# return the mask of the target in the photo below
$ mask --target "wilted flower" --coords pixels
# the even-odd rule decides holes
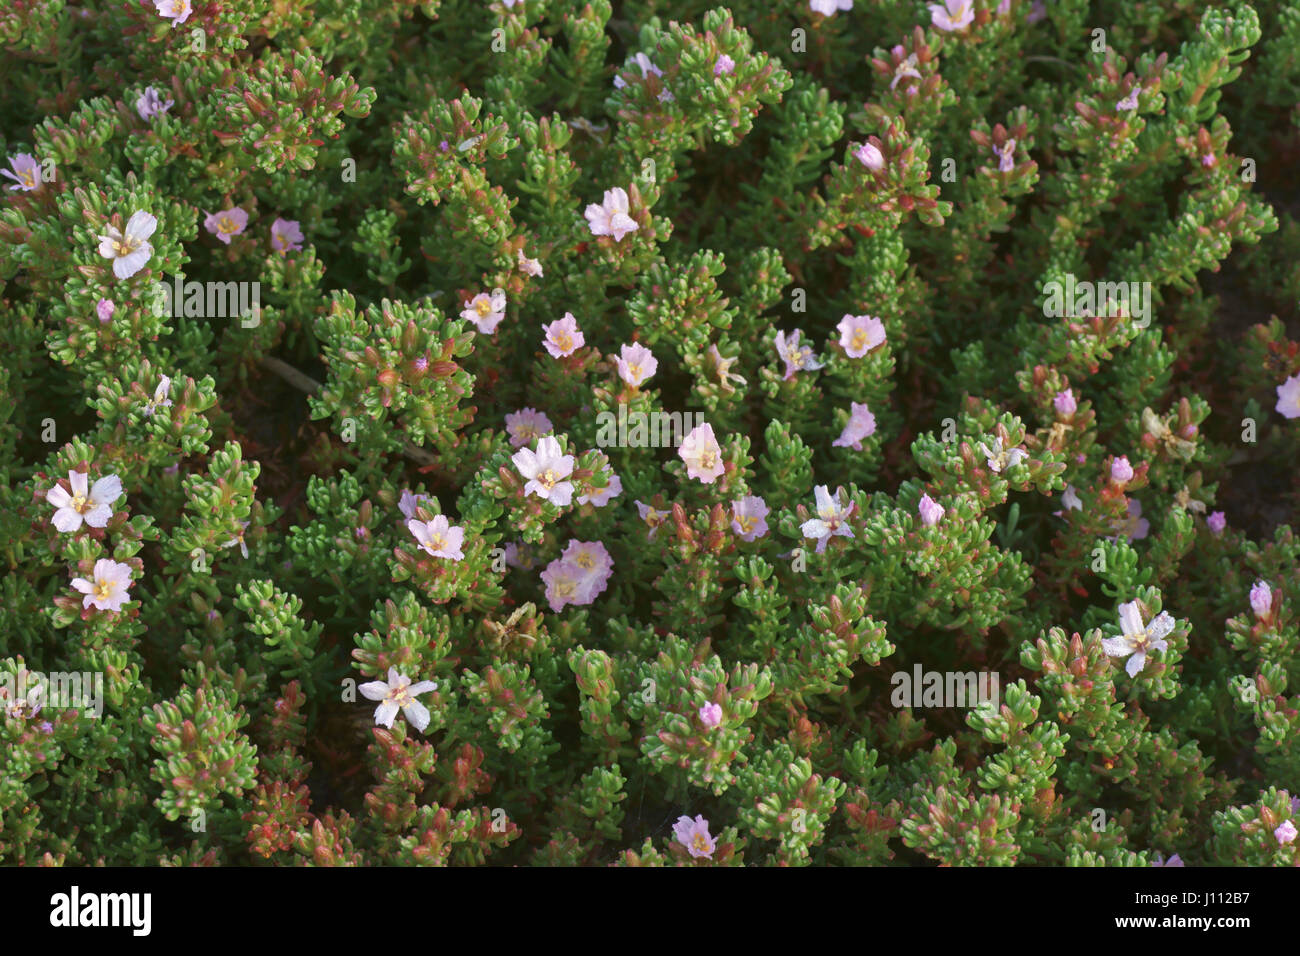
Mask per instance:
[[[575,458],[570,455],[564,455],[557,439],[551,436],[545,436],[539,440],[536,452],[527,448],[522,448],[512,456],[512,461],[526,480],[525,494],[533,494],[560,507],[570,505],[574,485],[565,479],[571,474],[575,463]]]
[[[1071,485],[1067,485],[1062,497],[1062,502],[1066,510],[1082,510],[1082,502],[1077,493],[1076,489]]]
[[[831,443],[833,447],[850,447],[861,452],[862,448],[861,440],[875,433],[876,427],[876,418],[865,403],[852,402],[850,417],[839,437]]]
[[[271,243],[273,250],[283,256],[289,252],[301,250],[304,237],[298,221],[276,218],[271,227]]]
[[[421,548],[432,556],[457,561],[464,559],[462,548],[464,540],[464,527],[450,525],[445,515],[438,514],[426,523],[413,518],[407,520],[407,526]]]
[[[144,416],[152,416],[158,407],[171,407],[173,403],[168,397],[171,383],[171,379],[164,374],[156,387],[151,400],[147,402],[144,411]]]
[[[678,449],[678,455],[686,464],[688,477],[695,478],[706,484],[712,484],[716,479],[724,474],[725,469],[722,459],[722,451],[714,435],[711,425],[706,423],[695,426],[684,438]]]
[[[111,225],[106,226],[106,233],[98,237],[100,241],[98,251],[101,256],[113,260],[113,272],[118,279],[127,279],[139,272],[152,256],[153,248],[147,240],[157,228],[157,218],[144,211],[137,211],[128,220],[124,233]]]
[[[131,584],[131,570],[128,565],[104,558],[95,562],[91,581],[79,577],[73,579],[71,583],[74,588],[85,596],[83,600],[83,608],[93,607],[106,611],[119,611],[129,599],[128,590]]]
[[[907,55],[898,65],[889,88],[894,91],[899,82],[906,78],[921,79],[922,76],[918,69],[918,59],[916,53]],[[895,46],[895,50],[900,56],[904,49],[900,46]]]
[[[604,507],[611,500],[621,494],[623,489],[621,480],[618,475],[613,475],[609,483],[605,488],[590,495],[581,495],[576,499],[579,505],[591,503],[594,507]]]
[[[192,11],[191,0],[153,0],[158,14],[173,21],[173,26],[177,26],[186,22]]]
[[[886,338],[886,331],[882,320],[869,315],[857,316],[845,314],[837,325],[837,329],[840,333],[839,344],[850,358],[860,358],[883,343]]]
[[[1258,618],[1264,619],[1270,614],[1272,603],[1272,591],[1270,586],[1267,582],[1260,580],[1255,583],[1250,592],[1249,599],[1252,609]]]
[[[647,379],[656,373],[658,364],[656,359],[649,349],[637,343],[623,345],[620,350],[620,356],[615,360],[620,378],[628,385],[638,387]]]
[[[224,244],[229,245],[233,236],[242,234],[246,227],[249,214],[237,206],[215,213],[208,213],[204,222],[204,227]]]
[[[711,858],[716,849],[716,841],[709,833],[707,820],[701,815],[697,815],[692,822],[690,817],[682,815],[673,826],[674,836],[680,844],[685,847],[693,858]]]
[[[924,527],[933,527],[940,521],[945,513],[946,509],[928,495],[924,493],[918,505],[918,510]]]
[[[1288,377],[1284,383],[1276,387],[1277,401],[1275,410],[1288,419],[1300,417],[1300,374]]]
[[[418,731],[423,732],[430,722],[430,714],[427,708],[416,699],[420,695],[436,691],[438,686],[434,681],[424,681],[414,684],[394,667],[389,667],[387,681],[378,680],[360,685],[358,689],[366,699],[381,702],[374,712],[376,725],[391,728],[399,710]]]
[[[543,327],[545,331],[544,346],[554,359],[571,355],[585,344],[585,337],[577,325],[575,318],[569,311],[562,317]]]
[[[122,483],[117,475],[108,475],[98,480],[87,491],[88,481],[87,472],[69,471],[68,478],[71,494],[58,484],[46,492],[46,500],[57,508],[52,520],[55,528],[64,533],[78,530],[83,522],[90,528],[104,528],[114,512],[110,506],[122,495]]]
[[[779,356],[785,363],[784,379],[788,381],[800,370],[818,370],[824,366],[814,354],[810,346],[799,344],[802,331],[796,328],[787,339],[785,333],[778,331],[775,337],[775,345]]]
[[[421,493],[413,493],[405,488],[401,493],[398,504],[399,510],[406,519],[413,519],[417,508],[425,502],[431,500],[429,495]]]
[[[650,529],[647,538],[654,539],[660,525],[668,518],[668,512],[661,512],[649,505],[643,504],[640,500],[635,500],[634,504],[642,521],[646,523]]]
[[[492,293],[479,293],[470,300],[465,302],[461,317],[473,323],[481,334],[492,334],[504,317],[506,306],[506,297],[503,291],[497,289]]]
[[[30,154],[21,153],[7,159],[12,170],[0,170],[0,174],[14,181],[15,185],[9,186],[10,191],[21,190],[27,192],[38,190],[41,184],[41,164]]]
[[[538,260],[534,258],[527,258],[521,248],[517,255],[517,260],[520,270],[526,274],[535,277],[540,277],[544,275],[543,270]]]
[[[856,507],[856,503],[851,503],[846,509],[840,502],[840,491],[832,498],[826,485],[819,485],[814,488],[816,507],[816,517],[802,523],[800,530],[803,537],[818,540],[817,553],[823,553],[831,536],[839,536],[854,537],[853,530],[846,524]]]
[[[1102,643],[1106,654],[1113,657],[1130,657],[1125,669],[1131,678],[1144,669],[1147,653],[1151,650],[1167,651],[1167,644],[1164,638],[1173,631],[1176,621],[1166,612],[1162,612],[1148,625],[1143,625],[1138,603],[1134,601],[1119,605],[1119,615],[1122,632],[1121,636],[1103,639]]]
[[[651,75],[658,76],[662,76],[662,70],[657,67],[653,63],[645,53],[639,52],[633,56],[633,61],[641,71],[642,77],[647,77]],[[616,88],[625,88],[627,84],[620,76],[615,76],[613,83]]]
[[[762,497],[751,495],[732,502],[732,518],[731,527],[743,540],[749,542],[765,535],[768,531],[767,516],[770,510]]]
[[[150,86],[145,89],[136,102],[136,108],[139,115],[144,121],[151,121],[154,117],[166,113],[174,104],[174,100],[170,99],[163,100],[161,95],[154,87]]]
[[[605,191],[602,204],[589,204],[584,213],[593,236],[612,236],[617,243],[627,234],[640,228],[630,216],[628,195],[622,187],[616,187]]]
[[[1116,104],[1116,111],[1125,111],[1136,110],[1139,104],[1138,99],[1141,88],[1140,84],[1135,84],[1132,90]]]
[[[511,446],[517,448],[530,444],[533,440],[549,433],[553,430],[553,426],[547,415],[530,407],[526,407],[514,413],[507,414],[505,418],[506,429],[509,436]]]
[[[1015,166],[1015,154],[1017,143],[1015,139],[1008,139],[1002,147],[993,146],[992,150],[994,154],[999,160],[999,171],[1005,173],[1013,171]]]
[[[928,6],[931,16],[933,26],[940,30],[947,32],[959,31],[968,26],[974,20],[974,10],[972,0],[944,0],[943,4],[932,4]]]
[[[723,712],[721,705],[711,702],[702,705],[698,711],[699,719],[704,726],[709,729],[714,729],[721,723]]]

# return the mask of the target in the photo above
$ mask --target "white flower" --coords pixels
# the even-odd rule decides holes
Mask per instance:
[[[567,479],[573,471],[575,460],[574,456],[563,454],[557,439],[552,436],[546,436],[539,439],[536,452],[527,448],[522,448],[512,456],[512,461],[527,481],[524,488],[525,495],[534,494],[559,507],[568,506],[572,501],[573,485]]]
[[[71,471],[68,476],[71,494],[57,484],[46,492],[46,500],[58,509],[53,516],[53,525],[61,532],[77,531],[83,522],[91,528],[104,528],[113,513],[111,506],[122,494],[121,480],[115,474],[102,477],[87,491],[88,479],[85,472]]]
[[[621,241],[624,236],[639,229],[639,225],[630,217],[629,198],[625,190],[619,186],[605,191],[602,204],[589,204],[584,212],[591,232],[594,236],[612,236],[615,242]]]
[[[1103,639],[1103,647],[1107,655],[1115,657],[1129,656],[1125,671],[1132,677],[1143,670],[1148,650],[1167,651],[1167,643],[1163,639],[1174,629],[1176,622],[1167,612],[1162,612],[1148,625],[1143,625],[1137,601],[1119,605],[1119,614],[1122,633],[1119,637]]]
[[[1004,467],[1014,467],[1027,457],[1027,452],[1019,447],[1004,450],[1001,438],[996,437],[991,450],[981,442],[978,447],[986,457],[987,466],[996,473],[1000,473]]]
[[[164,374],[154,392],[152,400],[147,403],[144,412],[145,416],[152,416],[158,407],[171,407],[172,403],[168,397],[171,383],[171,379]]]
[[[826,485],[815,486],[816,513],[817,517],[804,522],[800,528],[802,536],[818,541],[817,554],[824,551],[831,536],[839,536],[854,537],[853,531],[846,522],[857,506],[851,502],[847,509],[840,503],[840,491],[832,498]]]
[[[408,720],[419,732],[424,732],[430,721],[429,710],[415,698],[420,695],[438,690],[437,683],[430,681],[422,681],[412,685],[410,679],[398,672],[396,668],[389,667],[387,681],[375,681],[360,685],[359,690],[367,699],[381,701],[374,713],[376,724],[390,729],[400,708]]]
[[[74,578],[71,583],[75,589],[85,595],[83,602],[83,608],[95,607],[101,610],[112,611],[119,611],[129,599],[128,589],[131,583],[131,570],[128,565],[101,558],[95,563],[91,581],[81,578]]]
[[[105,234],[100,236],[99,253],[102,257],[113,259],[113,272],[118,279],[127,279],[139,272],[151,258],[153,250],[151,244],[147,241],[157,228],[157,218],[144,211],[137,211],[128,220],[124,233],[109,225]]]

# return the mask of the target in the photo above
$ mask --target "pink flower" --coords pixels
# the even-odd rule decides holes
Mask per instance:
[[[549,433],[553,430],[553,426],[547,415],[527,406],[518,412],[507,414],[505,418],[506,428],[512,447],[519,448],[530,444],[533,440]]]
[[[464,558],[462,547],[464,540],[464,527],[450,525],[445,515],[436,515],[427,523],[413,518],[408,520],[407,526],[423,550],[435,557],[459,561]]]
[[[1154,867],[1184,867],[1184,863],[1178,854],[1174,854],[1165,860],[1162,854],[1157,853],[1154,860],[1150,865]]]
[[[857,316],[845,314],[837,325],[837,329],[840,333],[839,344],[850,358],[860,358],[886,341],[886,331],[882,320],[869,315]]]
[[[8,187],[11,191],[20,190],[28,192],[39,190],[41,185],[41,164],[30,154],[21,153],[7,159],[12,170],[0,170],[0,174],[14,181],[17,184]]]
[[[1285,820],[1272,832],[1279,845],[1287,845],[1291,843],[1296,839],[1298,831],[1294,823],[1290,820]]]
[[[637,387],[656,373],[658,362],[649,349],[638,343],[623,345],[616,361],[619,376],[628,385]]]
[[[505,563],[510,567],[523,570],[531,570],[535,565],[534,557],[531,548],[522,542],[510,542],[505,545],[504,552]]]
[[[438,685],[430,680],[412,684],[409,678],[390,666],[388,673],[388,680],[368,682],[357,687],[363,696],[370,700],[377,700],[381,702],[374,712],[376,725],[391,728],[399,710],[416,729],[423,733],[429,723],[431,716],[427,708],[416,699],[420,695],[436,691]]]
[[[298,221],[276,218],[271,227],[271,244],[274,251],[284,255],[291,251],[301,250],[304,237]]]
[[[1259,619],[1266,619],[1271,611],[1272,599],[1272,593],[1271,588],[1267,582],[1260,580],[1255,583],[1250,592],[1249,598],[1251,607]]]
[[[971,0],[944,0],[943,5],[931,4],[928,8],[931,14],[932,25],[938,29],[947,32],[952,32],[961,30],[968,26],[974,19],[974,10]]]
[[[1209,168],[1215,166],[1217,162],[1216,156],[1212,153],[1208,153],[1201,156],[1200,161],[1203,166]]]
[[[1288,419],[1300,417],[1300,373],[1290,377],[1275,389],[1278,399],[1274,409]]]
[[[113,260],[114,275],[119,279],[127,279],[139,272],[151,257],[153,250],[151,244],[147,241],[157,228],[157,218],[144,211],[137,211],[128,220],[124,233],[111,225],[106,226],[106,233],[98,237],[100,241],[98,251],[101,256]]]
[[[650,529],[647,537],[653,540],[661,524],[668,518],[668,512],[660,512],[651,506],[644,504],[638,500],[634,500],[640,519],[647,524]]]
[[[697,815],[693,822],[689,816],[682,815],[674,825],[673,829],[676,840],[685,847],[693,858],[711,858],[716,849],[716,841],[709,833],[707,820],[701,815]]]
[[[584,213],[593,236],[612,236],[615,242],[619,241],[627,234],[639,229],[638,225],[629,215],[629,198],[624,188],[617,187],[605,191],[602,205],[589,204]]]
[[[1004,145],[999,149],[996,145],[992,149],[993,153],[999,160],[999,171],[1005,173],[1013,171],[1015,166],[1015,153],[1017,144],[1015,139],[1008,139]]]
[[[1136,110],[1139,104],[1138,99],[1141,89],[1141,85],[1136,83],[1132,90],[1116,104],[1115,111],[1127,111]]]
[[[215,213],[208,213],[205,219],[204,227],[224,244],[229,245],[233,236],[242,234],[246,227],[248,219],[248,213],[238,207],[234,207]]]
[[[724,53],[719,55],[714,65],[713,72],[715,76],[729,75],[734,71],[735,63],[733,59],[728,55]]]
[[[105,325],[111,320],[115,310],[115,305],[112,300],[105,298],[100,298],[97,303],[96,308],[96,312],[100,322]]]
[[[534,258],[527,258],[522,249],[518,251],[517,258],[518,265],[521,271],[533,277],[540,277],[544,275],[543,270],[538,260]]]
[[[774,341],[779,357],[785,362],[784,380],[788,381],[800,370],[818,370],[824,366],[813,353],[810,346],[799,344],[802,331],[796,328],[786,339],[785,333],[778,331]]]
[[[431,496],[421,493],[413,493],[409,490],[404,489],[401,493],[398,504],[399,509],[403,516],[409,520],[415,518],[416,509],[431,500]]]
[[[876,418],[865,403],[851,402],[851,415],[840,436],[832,442],[832,447],[850,447],[858,451],[862,450],[861,440],[875,433],[876,427]]]
[[[1072,389],[1068,388],[1058,393],[1057,393],[1053,400],[1054,406],[1058,414],[1063,417],[1068,418],[1077,412],[1077,403],[1072,393]]]
[[[585,576],[579,567],[560,558],[550,562],[547,567],[541,574],[541,578],[545,585],[545,596],[552,611],[559,612],[566,604],[583,605],[590,603],[591,598],[587,593]]]
[[[1128,519],[1119,521],[1114,527],[1118,533],[1116,537],[1121,535],[1133,540],[1141,540],[1148,536],[1149,530],[1149,521],[1141,517],[1142,513],[1142,507],[1140,501],[1131,498],[1127,503]]]
[[[1062,516],[1066,511],[1073,510],[1082,510],[1082,501],[1078,495],[1076,489],[1071,485],[1067,485],[1062,496],[1063,509],[1052,513],[1056,516]]]
[[[719,704],[710,702],[702,705],[698,711],[699,719],[704,726],[709,729],[714,729],[721,723],[723,712],[722,708]]]
[[[1110,470],[1110,476],[1112,481],[1118,484],[1122,484],[1126,483],[1132,479],[1134,474],[1132,467],[1126,456],[1121,456],[1113,460]]]
[[[725,470],[722,458],[722,451],[714,435],[711,425],[706,423],[695,426],[684,438],[678,450],[679,457],[686,463],[688,477],[695,478],[706,484],[711,484],[719,477],[723,475]]]
[[[924,527],[933,527],[941,520],[945,513],[946,509],[925,493],[920,500],[918,510]]]
[[[1226,526],[1226,517],[1224,511],[1217,511],[1210,514],[1206,519],[1209,530],[1216,535],[1222,533]]]
[[[571,355],[585,344],[585,338],[571,313],[566,312],[563,317],[543,327],[546,333],[543,344],[552,357],[559,358]]]
[[[1130,657],[1125,668],[1130,677],[1136,676],[1144,667],[1149,650],[1167,651],[1167,642],[1163,639],[1175,629],[1176,621],[1166,612],[1162,612],[1147,625],[1143,624],[1138,604],[1134,601],[1122,604],[1118,608],[1122,634],[1118,637],[1102,639],[1103,649],[1109,657]]]
[[[863,165],[873,172],[879,172],[884,168],[885,160],[882,152],[878,147],[868,142],[857,148],[853,154]]]
[[[139,115],[144,121],[150,121],[157,116],[166,113],[174,104],[174,100],[170,99],[163,100],[161,95],[154,87],[148,86],[136,101],[136,108]]]
[[[502,290],[494,290],[492,294],[480,293],[464,304],[464,308],[460,314],[462,318],[472,322],[481,334],[492,334],[504,317],[506,306],[506,296]]]
[[[580,505],[591,503],[595,507],[603,507],[622,493],[623,489],[621,480],[618,475],[613,475],[608,485],[602,490],[590,495],[580,495],[577,500]]]
[[[102,558],[95,563],[91,581],[81,578],[74,578],[71,583],[74,588],[85,596],[83,600],[83,608],[95,607],[100,610],[117,612],[129,599],[128,590],[131,584],[131,569],[128,565]]]
[[[575,463],[574,456],[563,454],[558,440],[550,435],[539,439],[536,452],[527,448],[522,448],[512,456],[512,461],[527,481],[524,490],[526,495],[533,494],[559,507],[569,506],[572,498],[573,484],[565,479],[571,474]]]
[[[823,553],[831,536],[855,537],[852,530],[846,522],[856,508],[856,503],[850,503],[847,509],[839,502],[842,489],[838,489],[834,499],[830,495],[828,487],[824,485],[819,485],[814,488],[816,505],[816,517],[802,523],[800,530],[804,537],[818,541],[817,553]]]
[[[571,540],[561,555],[561,560],[577,568],[581,576],[581,590],[586,600],[572,602],[585,604],[590,602],[606,589],[607,583],[612,574],[613,560],[602,542],[586,542]]]
[[[191,0],[153,0],[158,14],[173,21],[173,26],[177,26],[186,22],[192,11]]]
[[[733,519],[731,525],[734,532],[738,534],[743,541],[750,542],[767,534],[769,529],[766,518],[770,511],[762,497],[750,495],[731,503]]]
[[[916,53],[912,53],[903,58],[896,68],[895,74],[890,84],[890,89],[894,90],[900,81],[906,78],[921,79],[922,75],[917,68],[919,64]],[[893,49],[901,58],[903,51],[903,47],[899,45]],[[915,84],[907,89],[909,93],[914,92],[916,88]],[[883,155],[880,163],[883,165]]]
[[[853,4],[853,0],[810,0],[810,7],[813,12],[826,16],[831,16],[839,10],[847,11],[852,9]]]
[[[66,533],[78,530],[84,522],[90,528],[104,528],[113,514],[112,505],[122,494],[122,483],[116,475],[108,475],[98,480],[87,490],[88,483],[87,472],[71,471],[68,476],[71,494],[58,484],[47,491],[46,500],[57,508],[52,520],[56,530]]]

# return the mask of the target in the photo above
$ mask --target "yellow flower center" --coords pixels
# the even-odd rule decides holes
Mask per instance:
[[[553,335],[554,342],[561,352],[571,351],[573,347],[573,341],[571,336],[566,332],[561,331]]]
[[[706,450],[699,455],[699,467],[702,469],[711,469],[716,466],[718,459],[716,454],[711,450]]]
[[[736,519],[737,523],[741,530],[742,534],[747,534],[751,532],[756,525],[756,519],[749,516],[741,516]]]
[[[444,536],[440,534],[430,534],[429,542],[431,549],[435,551],[444,550],[445,542]]]
[[[112,584],[108,580],[102,579],[96,579],[95,596],[101,599],[107,599],[110,595],[112,588]]]
[[[36,181],[34,173],[29,169],[20,173],[23,185],[33,189],[36,187]]]
[[[867,332],[862,329],[858,329],[854,334],[852,338],[852,346],[854,350],[860,350],[865,349],[867,342]]]
[[[696,834],[692,839],[692,847],[699,852],[706,854],[710,852],[710,848],[708,842],[702,834]]]
[[[83,514],[90,509],[90,502],[87,496],[81,495],[74,495],[71,500],[70,505],[76,511]]]
[[[594,560],[590,554],[583,552],[576,559],[576,564],[586,570],[591,570],[595,565]]]
[[[129,255],[138,247],[140,241],[126,237],[113,240],[113,247],[117,256],[122,257]]]
[[[231,217],[227,216],[221,216],[218,220],[217,225],[218,231],[222,234],[233,234],[237,232],[239,227]]]
[[[538,476],[537,480],[544,488],[549,489],[553,487],[560,478],[552,469],[547,469]]]
[[[474,306],[475,310],[480,317],[485,317],[492,312],[491,301],[485,297],[480,297],[476,302]]]

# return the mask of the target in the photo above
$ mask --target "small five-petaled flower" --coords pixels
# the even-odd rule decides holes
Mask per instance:
[[[1129,657],[1125,668],[1130,677],[1135,676],[1144,668],[1148,652],[1152,650],[1167,651],[1167,642],[1163,639],[1174,630],[1176,622],[1167,612],[1162,612],[1147,625],[1143,624],[1139,607],[1136,600],[1119,605],[1119,615],[1122,632],[1120,636],[1104,639],[1102,643],[1107,655],[1115,657]]]
[[[394,667],[389,667],[387,681],[375,681],[362,684],[358,689],[367,699],[381,701],[374,713],[376,725],[391,728],[399,710],[418,731],[423,732],[430,722],[430,714],[427,708],[416,699],[420,695],[436,691],[438,685],[431,681],[424,681],[414,684]]]

